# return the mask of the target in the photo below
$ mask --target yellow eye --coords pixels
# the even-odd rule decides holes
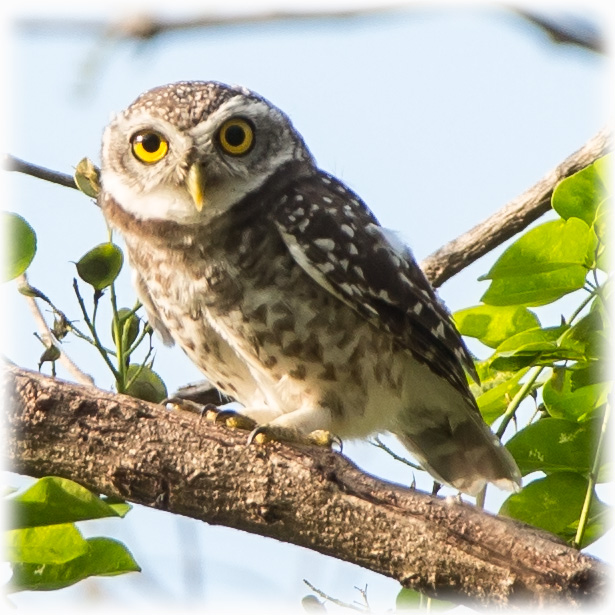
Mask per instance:
[[[167,154],[168,148],[168,142],[164,136],[157,132],[152,130],[144,130],[135,134],[131,140],[133,153],[138,160],[147,164],[152,164],[158,162]]]
[[[247,153],[252,147],[254,140],[254,132],[252,124],[246,120],[241,118],[234,118],[226,121],[222,126],[218,134],[218,138],[221,146],[225,152],[234,155],[241,155]]]

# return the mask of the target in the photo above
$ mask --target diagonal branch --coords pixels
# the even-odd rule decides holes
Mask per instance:
[[[585,167],[606,154],[611,146],[612,137],[608,128],[604,128],[582,147],[543,177],[540,181],[485,220],[439,249],[423,260],[420,264],[430,282],[436,287],[441,285],[447,280],[522,230],[549,210],[551,196],[555,187],[560,181]]]
[[[387,483],[364,474],[339,453],[312,447],[293,447],[279,443],[246,447],[246,433],[207,422],[190,413],[170,412],[160,406],[82,386],[71,384],[14,367],[6,368],[6,432],[5,463],[15,471],[34,476],[55,475],[70,478],[98,492],[156,508],[292,543],[368,568],[432,596],[485,606],[562,604],[577,605],[591,597],[598,599],[607,592],[606,568],[600,562],[573,549],[551,535],[506,518],[496,517],[455,500],[439,498]]]

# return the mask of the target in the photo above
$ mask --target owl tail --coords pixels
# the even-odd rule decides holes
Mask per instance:
[[[476,496],[487,483],[492,483],[503,490],[518,491],[521,485],[521,475],[516,463],[511,455],[476,412],[465,416],[464,420],[453,425],[447,420],[444,424],[434,425],[422,429],[412,428],[396,434],[404,446],[414,455],[424,468],[438,481],[451,486],[469,495]]]

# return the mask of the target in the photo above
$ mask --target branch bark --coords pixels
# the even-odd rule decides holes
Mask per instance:
[[[174,412],[135,399],[53,379],[14,367],[6,368],[6,464],[17,472],[35,476],[56,475],[70,478],[99,492],[197,519],[275,538],[366,567],[432,596],[481,605],[514,605],[577,604],[606,595],[607,575],[604,564],[561,543],[557,538],[509,519],[495,517],[466,504],[399,487],[365,475],[339,453],[310,447],[293,447],[279,443],[246,447],[246,434],[200,420],[196,415]]]
[[[543,177],[540,181],[485,220],[439,249],[422,261],[420,265],[433,286],[438,287],[454,275],[505,241],[524,229],[550,209],[551,196],[557,183],[588,165],[607,153],[611,146],[612,135],[606,126],[583,146]]]

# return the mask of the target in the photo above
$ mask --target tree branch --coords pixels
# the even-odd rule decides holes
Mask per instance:
[[[335,452],[311,447],[293,447],[279,443],[246,447],[246,433],[215,425],[188,413],[174,412],[135,399],[53,379],[14,367],[6,368],[6,463],[15,471],[34,476],[55,475],[70,478],[98,492],[156,508],[292,543],[368,568],[432,596],[483,605],[574,604],[606,595],[607,571],[602,563],[573,549],[548,534],[506,518],[495,517],[455,500],[437,498],[378,480],[359,471],[351,462]]]
[[[125,17],[110,23],[103,20],[58,19],[50,18],[22,18],[17,22],[18,27],[32,31],[73,33],[83,36],[84,32],[96,33],[104,32],[113,37],[146,41],[167,33],[197,29],[203,29],[282,22],[297,22],[309,20],[343,20],[412,9],[412,2],[397,2],[388,4],[376,3],[372,6],[353,8],[332,8],[328,10],[289,10],[267,11],[259,10],[242,14],[209,14],[197,15],[183,19],[168,19],[152,14],[143,13]],[[562,20],[556,15],[545,14],[510,6],[505,8],[543,30],[553,42],[571,44],[599,53],[604,53],[604,41],[599,32],[588,23],[580,21]]]
[[[550,201],[554,188],[560,181],[585,167],[607,153],[611,145],[612,135],[606,126],[583,146],[542,178],[539,182],[507,204],[491,216],[468,231],[445,245],[424,259],[420,265],[433,286],[438,287],[454,275],[522,230],[549,210],[551,206]]]
[[[334,7],[329,10],[258,10],[241,14],[234,13],[224,14],[210,14],[197,15],[183,19],[168,19],[149,13],[142,13],[124,17],[114,22],[108,22],[104,20],[92,20],[41,18],[23,18],[19,20],[18,26],[29,31],[49,31],[73,33],[83,36],[84,32],[98,33],[105,32],[111,37],[128,38],[138,40],[150,40],[163,34],[198,29],[205,29],[235,26],[311,20],[345,20],[389,12],[406,8],[407,3],[402,2],[385,5],[378,3],[371,7],[351,8],[347,9]]]
[[[507,8],[524,19],[538,27],[544,31],[551,41],[557,44],[571,44],[598,53],[605,53],[605,41],[598,30],[591,23],[573,22],[559,19],[555,16],[550,18],[547,14],[512,6]]]
[[[78,189],[73,176],[44,168],[22,160],[10,154],[4,154],[2,158],[2,168],[8,171],[17,172],[25,174],[70,188]]]

